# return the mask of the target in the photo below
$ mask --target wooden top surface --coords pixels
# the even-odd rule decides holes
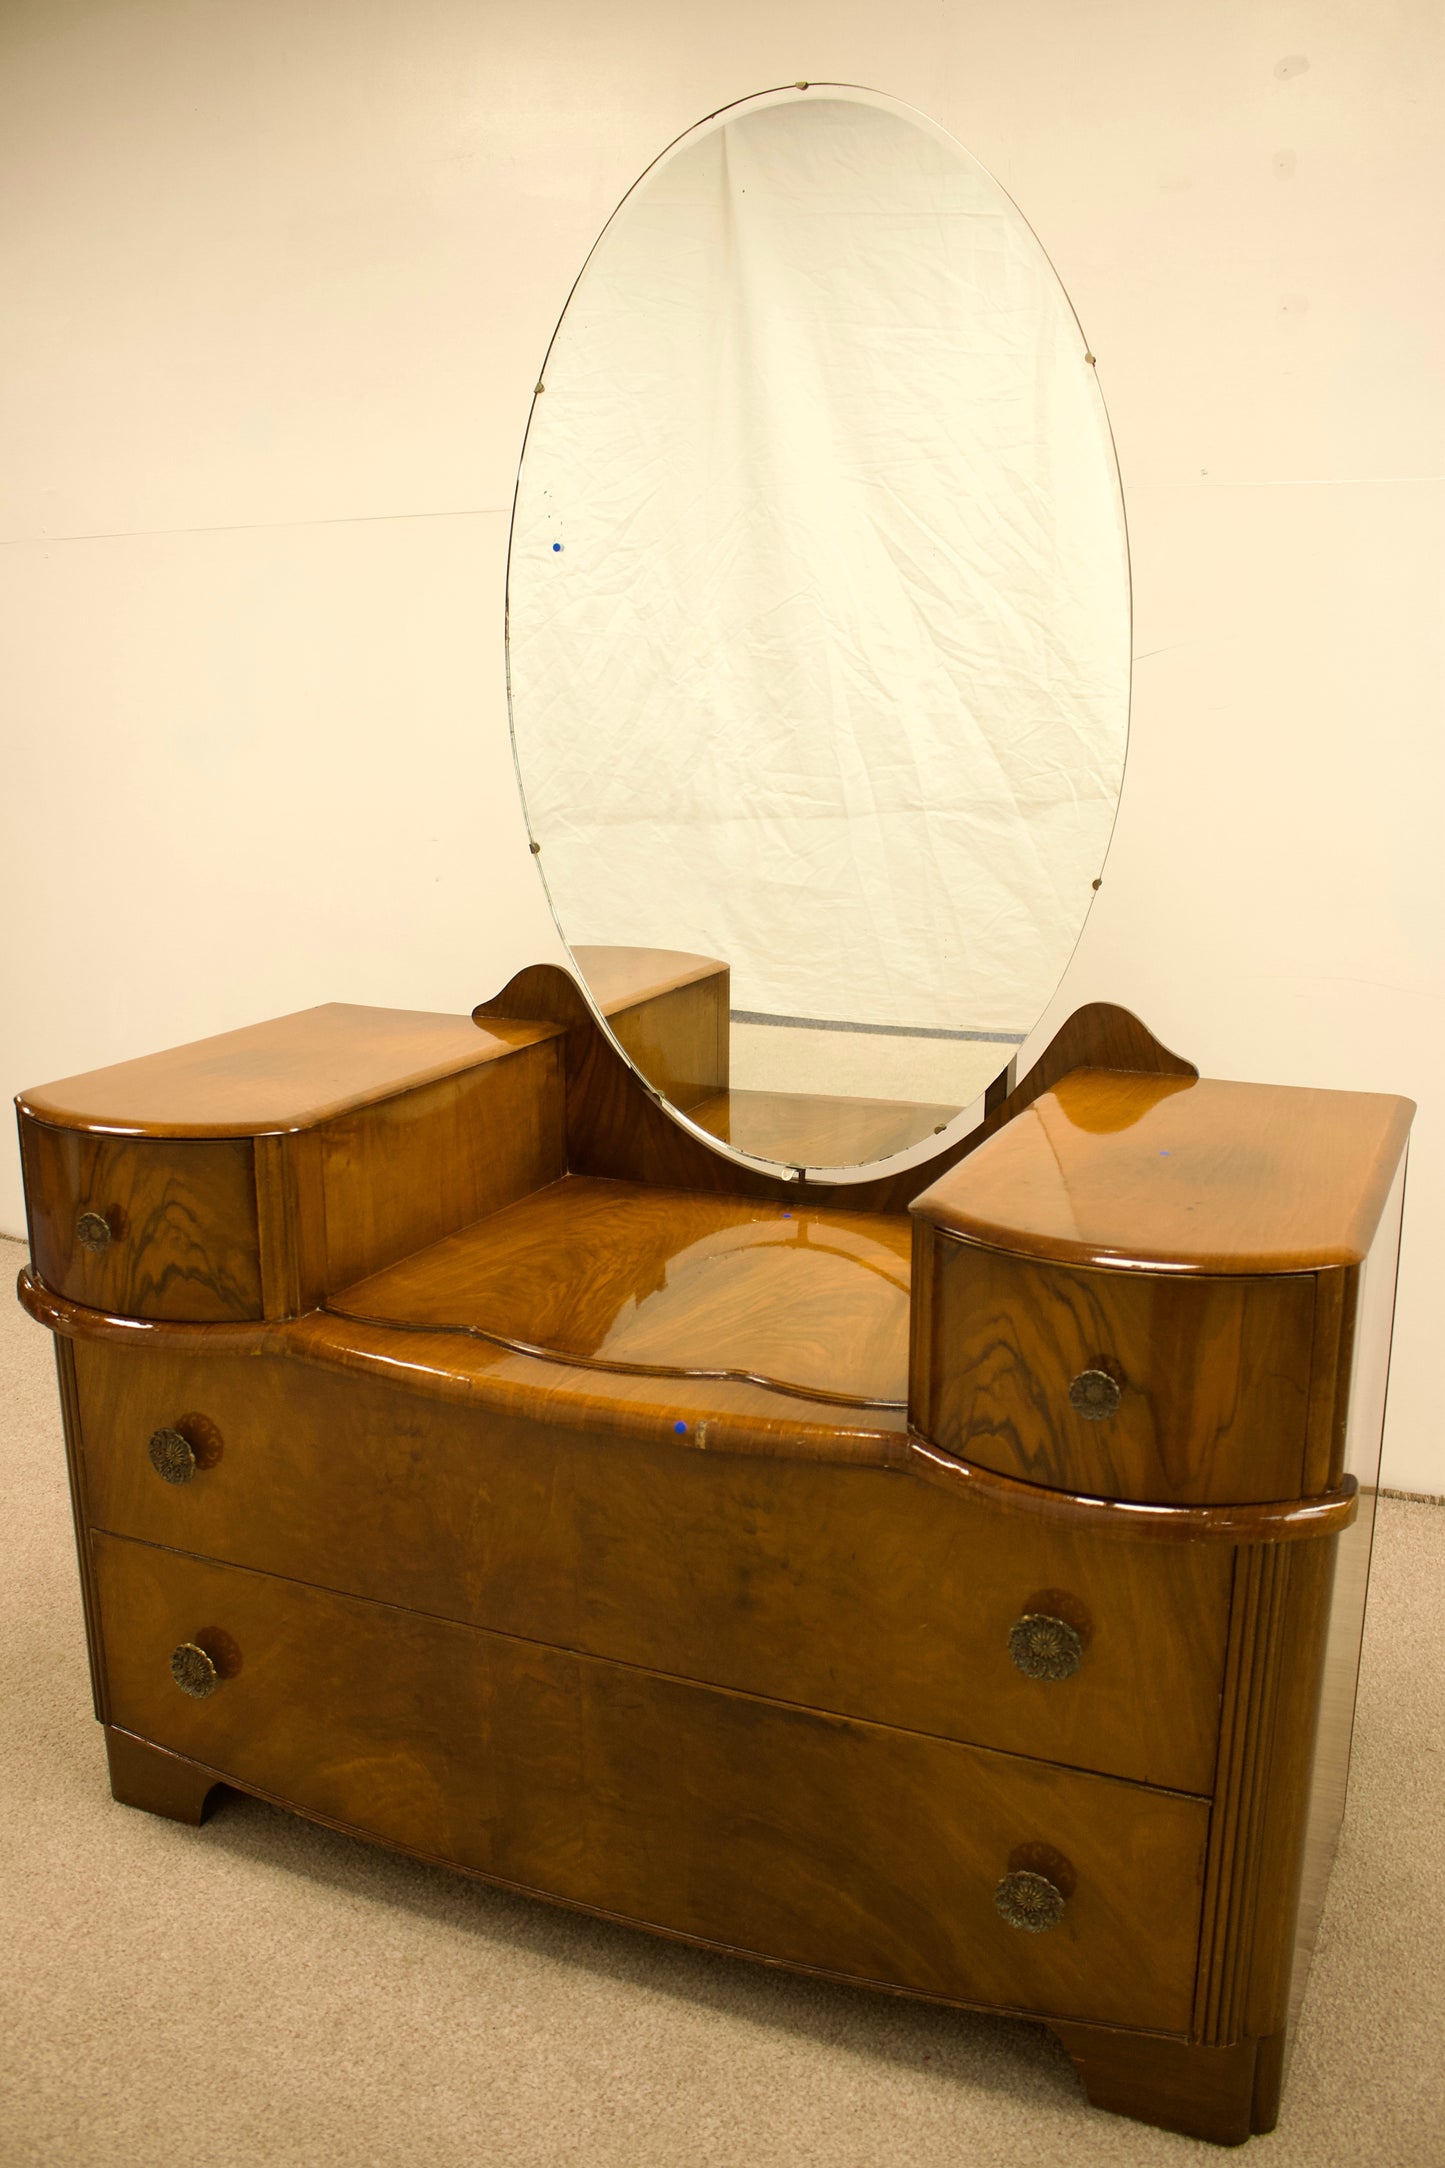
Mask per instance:
[[[575,947],[572,953],[597,1006],[608,1016],[660,995],[728,971],[728,966],[718,959],[672,950],[586,944]]]
[[[571,1176],[353,1286],[327,1302],[331,1314],[400,1324],[478,1329],[522,1351],[544,1351],[558,1359],[630,1370],[658,1368],[680,1377],[708,1372],[828,1397],[844,1405],[904,1405],[907,1395],[911,1227],[906,1217],[787,1206],[751,1199],[658,1190],[627,1182]]]
[[[555,1025],[494,1021],[482,1028],[465,1016],[332,1003],[70,1078],[21,1094],[17,1104],[41,1121],[72,1129],[165,1137],[242,1136],[305,1128],[386,1095],[447,1076],[559,1034]]]
[[[985,1245],[1063,1263],[1217,1273],[1303,1272],[1359,1262],[1369,1247],[1407,1137],[1414,1105],[1397,1097],[1081,1069],[1069,1074],[914,1201],[913,1210],[948,1232]]]

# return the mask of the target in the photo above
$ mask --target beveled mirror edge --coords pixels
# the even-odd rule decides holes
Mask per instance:
[[[918,106],[868,86],[836,79],[801,79],[728,101],[679,132],[633,179],[601,226],[569,286],[548,342],[531,398],[521,444],[509,520],[504,596],[503,642],[509,739],[516,785],[533,862],[570,974],[600,1031],[648,1095],[682,1129],[720,1157],[750,1172],[786,1182],[810,1182],[835,1187],[860,1186],[929,1166],[974,1134],[1030,1074],[1061,1034],[1052,1020],[1103,882],[1123,802],[1133,724],[1133,578],[1127,511],[1115,434],[1098,375],[1097,359],[1062,276],[1034,227],[993,172],[949,130]],[[1091,372],[1118,507],[1124,571],[1127,662],[1119,786],[1098,873],[1058,981],[1040,1016],[999,1075],[938,1132],[882,1159],[841,1165],[764,1159],[739,1149],[696,1123],[654,1084],[618,1040],[579,965],[556,908],[543,863],[543,846],[533,832],[518,748],[510,651],[511,582],[518,508],[532,423],[545,390],[548,364],[576,293],[603,241],[626,205],[653,175],[688,145],[742,113],[797,103],[818,92],[841,94],[855,102],[905,116],[981,170],[1019,219],[1048,268],[1076,328],[1084,361]]]

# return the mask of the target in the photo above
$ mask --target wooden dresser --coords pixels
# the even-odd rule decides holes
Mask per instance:
[[[1342,1803],[1372,1521],[1409,1106],[1399,1099],[1203,1082],[1121,1011],[1085,1010],[977,1134],[916,1174],[838,1189],[747,1172],[669,1116],[600,1032],[565,973],[539,967],[472,1019],[328,1007],[25,1094],[19,1105],[32,1243],[21,1299],[55,1333],[95,1695],[117,1799],[192,1822],[223,1783],[418,1856],[653,1930],[852,1983],[1049,2022],[1098,2104],[1227,2143],[1270,2128]],[[725,1075],[707,1071],[707,975],[684,998],[641,973],[613,990],[618,1026],[686,1070],[706,1128],[785,1119],[787,1108],[730,1107]]]

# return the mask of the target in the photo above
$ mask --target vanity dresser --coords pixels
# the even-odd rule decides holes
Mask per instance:
[[[611,937],[525,969],[471,1016],[330,1005],[25,1093],[18,1104],[31,1238],[20,1298],[55,1337],[95,1699],[117,1800],[192,1823],[227,1786],[429,1861],[710,1948],[877,1990],[1049,2024],[1097,2105],[1226,2144],[1271,2129],[1343,1804],[1383,1415],[1410,1105],[1400,1098],[1204,1080],[1124,1009],[1093,1003],[1037,1030],[1100,878],[1122,771],[1128,632],[1111,465],[1099,528],[1079,526],[1069,579],[1036,581],[1079,660],[1076,700],[1024,609],[983,614],[962,646],[969,669],[1024,701],[999,708],[988,774],[948,801],[934,663],[919,664],[908,760],[890,763],[828,664],[830,759],[802,679],[740,757],[725,821],[715,819],[732,747],[715,704],[690,725],[687,686],[736,684],[704,642],[676,655],[665,733],[647,739],[645,686],[609,735],[607,694],[636,656],[587,661],[588,644],[646,584],[607,560],[588,524],[609,506],[631,541],[656,508],[596,488],[561,502],[598,414],[609,296],[632,291],[616,258],[569,378],[565,317],[537,398],[561,407],[554,457],[535,414],[513,536],[512,647],[516,738],[535,850],[563,924],[578,924],[572,887],[596,877],[587,923]],[[1047,271],[956,147],[882,100],[795,91],[755,100],[683,141],[636,200],[652,258],[726,189],[814,215],[825,186],[854,187],[877,137],[913,233],[927,192],[993,218],[1010,295],[1028,270],[1079,416],[1097,414],[1093,365]],[[921,276],[883,346],[870,315],[859,354],[955,350]],[[971,938],[933,939],[958,899],[1026,957],[1009,981]],[[714,581],[728,623],[761,621],[734,568]],[[1018,826],[1013,887],[991,859],[1003,807]],[[1046,780],[1072,745],[1080,780],[1047,804]],[[1115,613],[1095,635],[1100,532]],[[863,589],[849,576],[827,594],[833,624]],[[990,623],[1008,663],[983,668]]]
[[[1084,1012],[991,1122],[988,1138],[906,1200],[897,1181],[856,1192],[744,1176],[670,1125],[557,970],[526,973],[483,1020],[328,1007],[24,1095],[20,1112],[33,1245],[21,1298],[56,1337],[96,1700],[118,1799],[196,1822],[221,1782],[434,1860],[713,1946],[887,1989],[1048,2018],[1099,2104],[1225,2141],[1269,2127],[1343,1799],[1383,1399],[1408,1104],[1391,1098],[1198,1082],[1119,1012]]]

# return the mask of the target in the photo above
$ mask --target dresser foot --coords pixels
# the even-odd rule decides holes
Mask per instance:
[[[171,1819],[197,1826],[205,1819],[219,1779],[195,1764],[124,1731],[106,1727],[105,1735],[112,1794],[118,1802]]]
[[[1283,2035],[1267,2040],[1244,2040],[1229,2046],[1201,2046],[1149,2035],[1055,2022],[1051,2027],[1073,2062],[1089,2099],[1095,2106],[1181,2134],[1224,2145],[1235,2145],[1274,2127],[1281,2088]]]

